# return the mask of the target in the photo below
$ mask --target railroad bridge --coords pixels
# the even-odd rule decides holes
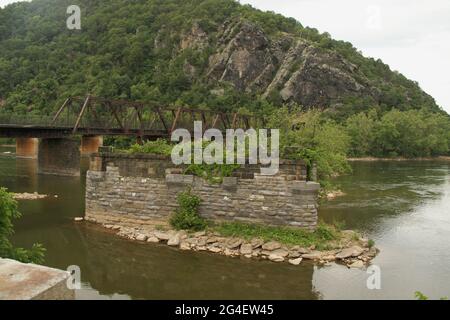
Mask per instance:
[[[85,97],[69,97],[53,116],[18,116],[14,115],[0,116],[0,137],[16,138],[16,156],[38,158],[38,169],[40,173],[71,175],[79,175],[80,161],[80,154],[96,153],[103,142],[103,136],[129,136],[136,137],[138,144],[145,140],[154,140],[158,138],[170,139],[171,133],[178,128],[185,128],[193,133],[194,121],[202,121],[204,130],[211,128],[222,130],[234,128],[241,128],[246,129],[264,124],[262,120],[252,115],[244,115],[237,113],[227,113],[183,107],[164,107],[154,103],[100,98],[89,95]]]

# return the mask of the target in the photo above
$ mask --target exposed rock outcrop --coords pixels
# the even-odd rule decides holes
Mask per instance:
[[[294,39],[292,35],[286,34],[275,40],[271,40],[260,28],[247,22],[238,22],[226,23],[219,32],[217,52],[210,57],[207,77],[211,83],[224,82],[230,83],[234,88],[240,91],[256,93],[266,97],[274,93],[279,95],[284,102],[295,102],[307,106],[328,106],[346,96],[354,96],[371,95],[375,93],[366,77],[360,72],[356,66],[347,61],[337,53],[321,49],[307,40],[299,39]],[[190,43],[197,43],[191,39]],[[201,34],[200,39],[205,35]]]

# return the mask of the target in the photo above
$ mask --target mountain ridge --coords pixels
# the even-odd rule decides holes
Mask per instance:
[[[334,117],[344,119],[350,115],[375,108],[382,113],[395,108],[400,110],[423,109],[434,112],[443,112],[431,96],[424,92],[416,83],[393,71],[383,61],[364,57],[348,42],[332,40],[328,33],[320,34],[317,30],[302,26],[300,22],[272,13],[263,12],[232,0],[138,0],[131,3],[124,0],[100,1],[79,0],[82,11],[82,31],[70,31],[65,28],[67,0],[35,0],[30,3],[17,3],[0,10],[0,59],[0,97],[3,112],[34,113],[50,113],[66,96],[90,93],[101,96],[126,98],[138,100],[155,100],[165,104],[202,105],[209,108],[262,110],[267,105],[301,105],[306,108],[319,107]]]

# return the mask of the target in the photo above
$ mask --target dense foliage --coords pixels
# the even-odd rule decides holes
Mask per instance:
[[[349,146],[349,138],[343,126],[325,117],[322,112],[315,110],[311,110],[307,112],[285,108],[282,108],[275,111],[270,118],[269,126],[273,128],[280,128],[280,153],[282,158],[301,159],[306,161],[310,170],[313,163],[317,164],[318,178],[323,184],[330,179],[333,175],[344,173],[350,170],[346,160]]]
[[[80,0],[76,3],[82,10],[82,30],[70,30],[66,29],[66,8],[74,3],[69,0],[34,0],[30,3],[15,3],[0,10],[0,108],[7,113],[35,115],[52,113],[69,96],[91,93],[98,96],[150,100],[163,104],[180,104],[206,108],[237,109],[244,107],[250,110],[265,111],[269,106],[279,107],[279,100],[268,97],[267,101],[256,93],[236,91],[224,84],[211,83],[204,77],[209,59],[218,47],[216,36],[224,22],[235,19],[246,20],[261,27],[268,36],[275,40],[281,35],[289,34],[293,37],[304,39],[322,50],[336,52],[360,70],[362,75],[380,91],[377,98],[371,97],[362,98],[346,97],[339,108],[330,111],[330,117],[340,119],[374,106],[382,113],[394,107],[400,110],[418,109],[439,110],[433,99],[421,90],[417,84],[394,72],[381,61],[363,57],[349,42],[332,40],[328,33],[319,33],[316,29],[302,26],[300,22],[271,12],[263,12],[233,0],[112,0],[108,1],[92,0]],[[208,35],[210,41],[200,50],[190,49],[180,50],[180,42],[196,22]],[[195,75],[189,75],[185,70],[186,63],[196,68]],[[224,92],[220,96],[211,92],[219,85]]]
[[[407,111],[403,112],[394,109],[386,113],[380,117],[374,111],[367,113],[361,113],[350,117],[347,121],[347,131],[351,139],[351,144],[349,152],[350,156],[364,156],[368,155],[380,157],[395,157],[399,156],[408,157],[425,157],[448,154],[450,150],[450,121],[448,116],[424,111]]]
[[[177,198],[177,202],[179,206],[171,218],[170,221],[171,226],[178,230],[188,230],[197,231],[205,229],[207,225],[206,220],[200,217],[198,210],[201,200],[198,196],[192,194],[190,189],[180,193]]]
[[[172,145],[165,140],[163,139],[159,139],[155,141],[146,141],[145,143],[141,144],[137,144],[137,143],[130,146],[127,152],[132,153],[144,153],[162,155],[166,156],[170,156],[172,151],[173,145]]]
[[[6,189],[0,187],[0,257],[14,259],[26,263],[42,263],[43,261],[45,249],[39,244],[34,244],[32,248],[28,250],[21,248],[14,248],[8,238],[13,234],[13,227],[12,220],[20,217],[20,213],[18,211],[18,205],[10,193],[8,193]]]

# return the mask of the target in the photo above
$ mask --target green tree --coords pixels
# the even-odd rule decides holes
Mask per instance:
[[[364,113],[359,113],[348,118],[346,122],[346,130],[350,138],[350,144],[349,155],[359,157],[364,156],[370,154],[371,150],[374,140],[374,131],[376,120],[371,116]]]
[[[21,248],[14,248],[8,238],[13,234],[13,227],[12,220],[20,217],[20,213],[18,211],[18,205],[10,193],[9,194],[5,188],[0,188],[0,257],[14,259],[26,263],[43,263],[45,249],[39,244],[34,244],[30,250],[28,250]]]
[[[268,127],[280,129],[280,152],[282,157],[302,159],[306,161],[309,168],[314,162],[317,166],[318,178],[322,184],[326,184],[330,178],[336,175],[348,172],[350,168],[347,162],[346,158],[349,146],[349,138],[344,128],[340,125],[326,118],[323,113],[317,110],[311,110],[303,113],[299,108],[289,109],[285,107],[272,112]]]

